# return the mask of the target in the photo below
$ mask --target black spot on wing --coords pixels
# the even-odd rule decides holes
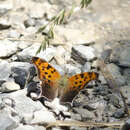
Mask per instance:
[[[51,78],[51,75],[48,75],[48,78]]]
[[[45,72],[45,74],[48,74],[48,72]]]
[[[84,78],[84,74],[80,74],[81,78]]]
[[[52,68],[48,63],[47,70],[50,70],[48,69]]]

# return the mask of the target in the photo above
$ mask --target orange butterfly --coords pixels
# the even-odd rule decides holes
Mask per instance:
[[[53,100],[54,98],[59,97],[61,102],[72,102],[73,98],[77,95],[80,90],[84,88],[87,83],[92,80],[97,80],[98,78],[98,73],[94,72],[86,72],[74,75],[75,76],[69,77],[65,76],[61,76],[58,71],[49,64],[49,63],[42,59],[37,57],[33,57],[32,60],[32,61],[36,67],[38,71],[38,74],[39,78],[42,82],[42,95],[49,99]]]

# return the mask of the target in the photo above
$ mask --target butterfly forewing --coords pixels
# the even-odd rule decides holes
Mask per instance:
[[[61,102],[72,102],[73,98],[79,93],[79,91],[85,87],[87,83],[91,81],[92,80],[96,80],[98,78],[98,74],[95,72],[83,72],[85,73],[77,74],[73,76],[68,79],[68,86],[65,87],[63,91],[60,100],[61,98]]]
[[[38,76],[39,78],[42,82],[42,95],[50,99],[54,99],[57,95],[58,91],[58,84],[57,82],[60,78],[61,77],[58,71],[47,62],[43,59],[37,57],[33,57],[32,60],[32,61],[35,65],[38,71]]]

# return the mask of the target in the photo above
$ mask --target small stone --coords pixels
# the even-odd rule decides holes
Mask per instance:
[[[5,81],[9,79],[9,76],[11,72],[11,68],[9,63],[6,61],[1,61],[0,64],[0,74],[1,72],[0,77],[0,81]]]
[[[90,62],[86,62],[81,69],[83,73],[84,72],[89,72],[91,69],[91,63]]]
[[[13,38],[18,39],[20,37],[20,33],[15,30],[10,30],[9,34],[8,35],[9,38]]]
[[[73,59],[78,61],[79,63],[83,64],[88,61],[90,61],[96,58],[95,52],[94,48],[81,45],[76,45],[72,47],[72,54],[71,54]]]
[[[0,22],[0,30],[7,29],[11,27],[10,23],[5,19],[1,19]]]
[[[78,67],[76,67],[70,64],[66,64],[61,67],[64,68],[64,71],[68,74],[66,75],[70,76],[77,74],[82,72],[81,71]]]
[[[38,123],[45,122],[43,123],[55,122],[56,120],[53,114],[54,113],[52,113],[48,111],[45,111],[42,110],[34,112],[34,117],[32,121],[30,122],[33,123]]]
[[[130,68],[127,68],[123,70],[123,75],[126,80],[127,83],[130,84]]]
[[[81,115],[82,120],[90,120],[95,118],[94,113],[82,108],[73,108],[73,110],[76,114],[77,113]]]
[[[129,130],[130,128],[130,118],[128,118],[125,122],[124,126],[123,126],[122,130]]]
[[[17,42],[13,42],[8,40],[0,40],[0,58],[5,58],[10,56],[16,53],[17,51]]]
[[[71,117],[72,119],[81,121],[81,119],[82,119],[80,114],[71,113]]]
[[[13,78],[17,84],[19,84],[22,89],[24,88],[27,82],[28,81],[34,77],[36,71],[35,70],[34,66],[31,64],[24,62],[12,62],[11,64],[10,62],[11,69],[11,73],[10,78]]]
[[[30,18],[30,19],[24,21],[24,25],[26,28],[30,26],[35,26],[36,22],[35,19]]]
[[[37,126],[25,125],[21,124],[15,129],[13,130],[47,130],[42,126]]]
[[[118,118],[116,119],[123,118],[125,115],[125,113],[123,109],[118,109],[114,114],[113,112],[113,117]]]
[[[6,129],[10,130],[15,128],[19,125],[18,124],[15,120],[14,121],[8,113],[0,113],[0,129],[3,130],[8,130]]]
[[[107,68],[110,73],[113,77],[117,84],[117,85],[121,86],[126,84],[126,82],[125,78],[121,75],[120,68],[114,64],[112,62],[111,64],[107,64]]]
[[[4,83],[3,83],[1,87],[0,86],[0,91],[3,92],[8,92],[15,91],[20,89],[20,86],[13,81],[8,81]]]
[[[40,44],[33,44],[33,45],[23,50],[22,52],[18,53],[17,58],[18,56],[18,60],[23,61],[30,61],[30,60],[33,55],[34,57],[36,53],[40,46]],[[55,55],[56,53],[56,49],[53,47],[49,47],[44,51],[41,50],[41,52],[37,54],[37,58],[38,57],[45,59],[46,61],[50,61]]]

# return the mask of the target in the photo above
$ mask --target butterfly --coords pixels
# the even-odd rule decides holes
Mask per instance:
[[[54,100],[57,96],[60,100],[60,102],[72,102],[72,101],[74,98],[79,92],[81,90],[85,87],[87,83],[93,80],[97,80],[98,78],[98,73],[94,72],[86,72],[74,75],[71,77],[66,76],[68,75],[61,76],[59,72],[47,62],[45,60],[38,57],[32,57],[32,62],[35,66],[36,67],[38,72],[38,76],[41,81],[41,92],[42,96],[46,97],[47,99]]]

